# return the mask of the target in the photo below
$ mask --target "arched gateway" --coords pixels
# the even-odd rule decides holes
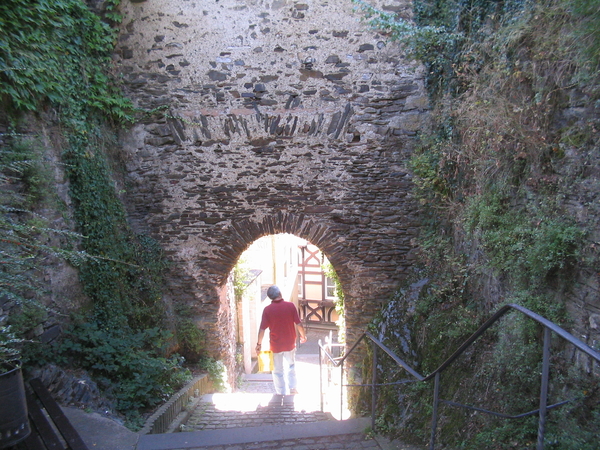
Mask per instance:
[[[116,58],[129,95],[139,107],[160,110],[122,135],[126,157],[128,206],[135,227],[148,232],[162,243],[173,263],[169,275],[168,300],[192,306],[199,326],[207,329],[216,356],[231,360],[234,330],[230,303],[225,297],[225,282],[238,257],[253,241],[268,234],[289,233],[307,239],[324,251],[339,275],[346,298],[346,321],[349,340],[362,331],[380,303],[390,296],[409,270],[418,224],[418,208],[411,196],[411,180],[405,164],[414,144],[414,137],[427,117],[427,104],[421,67],[403,58],[400,49],[360,23],[349,0],[205,0],[132,0],[123,4],[124,19]],[[375,6],[408,17],[410,2],[406,0],[372,1]]]

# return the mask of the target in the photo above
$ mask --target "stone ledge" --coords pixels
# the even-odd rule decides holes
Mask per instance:
[[[259,427],[237,428],[179,433],[172,435],[141,436],[137,446],[137,450],[159,450],[204,448],[217,445],[224,446],[236,446],[246,443],[256,443],[307,438],[358,433],[362,433],[370,424],[370,418],[355,418],[342,421],[325,421],[284,426],[276,425]]]
[[[212,384],[207,374],[203,374],[194,378],[192,381],[182,388],[179,392],[172,396],[170,400],[159,408],[146,422],[144,426],[139,432],[141,435],[148,434],[156,434],[168,432],[174,422],[181,422],[185,419],[181,416],[187,414],[188,406],[204,394],[211,393],[214,389]]]

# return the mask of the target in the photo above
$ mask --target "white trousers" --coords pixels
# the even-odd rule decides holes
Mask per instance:
[[[289,395],[291,389],[296,389],[297,381],[295,367],[295,354],[296,350],[277,353],[273,353],[274,367],[272,374],[276,394],[281,395]]]

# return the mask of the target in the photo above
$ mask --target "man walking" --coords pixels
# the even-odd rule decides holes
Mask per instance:
[[[261,345],[266,328],[270,329],[270,349],[273,353],[274,370],[272,374],[276,395],[297,394],[297,382],[295,368],[295,352],[297,332],[300,336],[300,343],[306,342],[306,334],[299,317],[296,307],[293,303],[284,301],[280,289],[274,285],[267,290],[267,296],[271,299],[271,303],[263,311],[258,337],[258,342],[256,348],[258,354],[261,350]]]

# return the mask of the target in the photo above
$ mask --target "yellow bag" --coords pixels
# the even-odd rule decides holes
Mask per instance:
[[[270,372],[274,370],[273,353],[270,351],[260,351],[258,355],[258,373]]]

